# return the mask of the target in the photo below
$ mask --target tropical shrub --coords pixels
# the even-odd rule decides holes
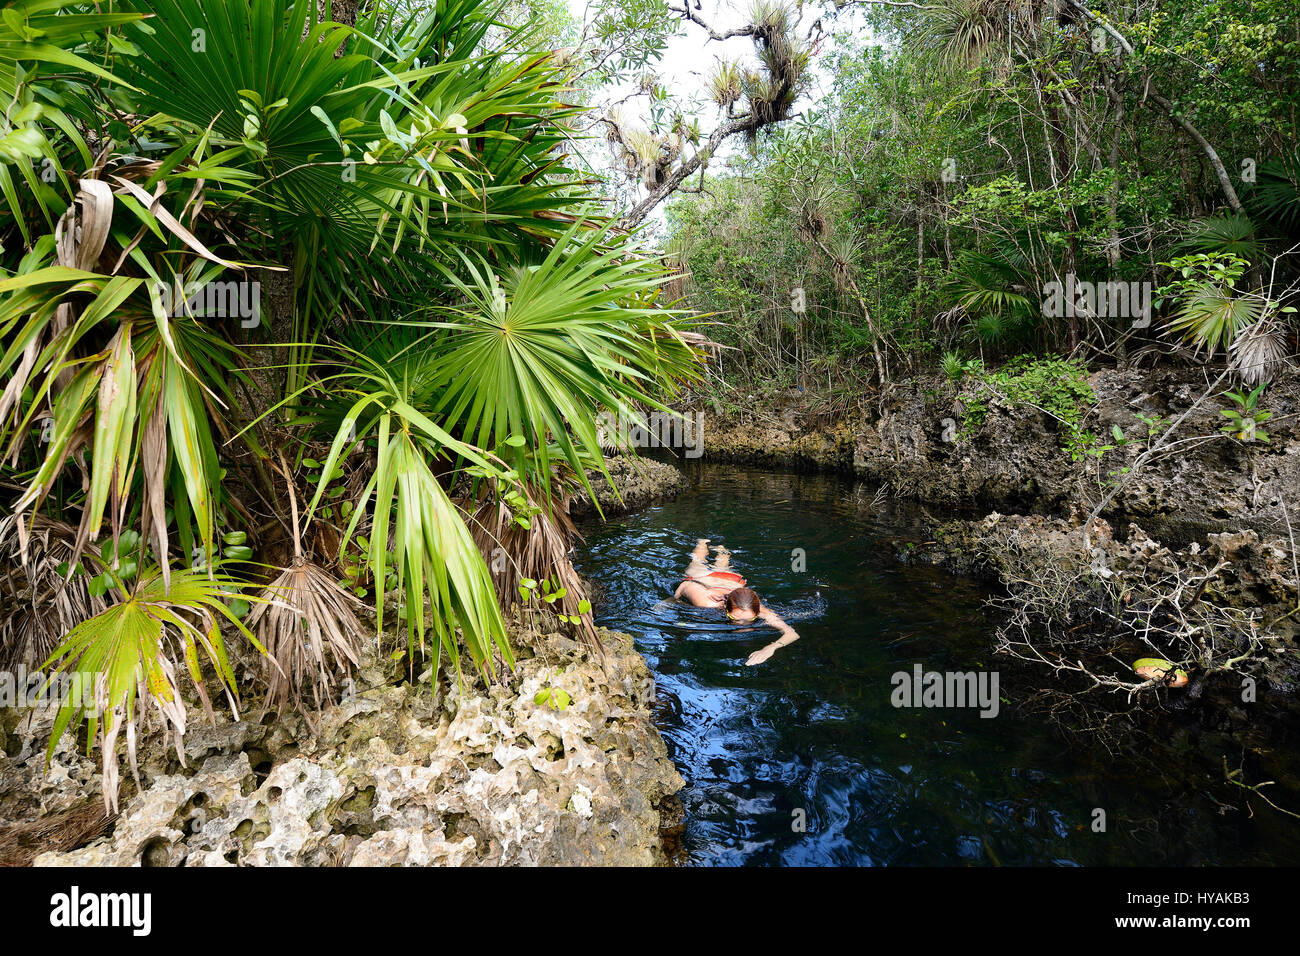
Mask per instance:
[[[565,158],[576,108],[568,101],[564,69],[521,28],[507,26],[490,0],[438,0],[409,15],[399,3],[375,3],[353,24],[326,22],[310,0],[150,0],[93,12],[61,0],[28,0],[7,6],[0,28],[0,82],[9,104],[0,133],[0,377],[0,435],[8,482],[19,486],[1,544],[17,561],[6,606],[32,592],[67,626],[54,649],[44,629],[13,628],[49,664],[100,681],[95,707],[61,711],[56,738],[80,715],[101,713],[106,785],[116,785],[116,736],[153,705],[178,736],[185,730],[178,669],[184,661],[199,699],[208,700],[199,663],[205,654],[232,705],[238,700],[222,632],[260,655],[273,702],[302,704],[306,685],[319,705],[335,688],[328,672],[355,664],[355,603],[337,581],[362,536],[379,631],[391,589],[415,653],[431,629],[433,648],[484,673],[512,658],[486,545],[469,516],[488,503],[522,501],[562,546],[543,549],[554,560],[568,552],[564,494],[602,464],[594,424],[597,413],[634,414],[693,376],[697,354],[680,315],[657,307],[655,292],[666,270],[592,212],[590,188]],[[397,336],[412,346],[404,355],[373,356],[355,345]],[[56,555],[59,587],[27,592],[24,583],[44,580]],[[564,612],[595,637],[577,594]],[[474,489],[470,501],[452,498],[459,481]]]

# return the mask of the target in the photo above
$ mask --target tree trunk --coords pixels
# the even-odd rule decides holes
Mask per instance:
[[[330,18],[335,22],[348,26],[355,26],[360,5],[360,0],[330,0]]]

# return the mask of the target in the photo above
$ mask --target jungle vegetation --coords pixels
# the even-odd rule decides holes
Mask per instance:
[[[942,367],[1056,355],[1099,364],[1224,363],[1249,387],[1269,380],[1298,350],[1295,295],[1300,234],[1300,15],[1286,0],[1213,0],[1189,5],[1147,0],[942,0],[927,4],[862,4],[872,29],[836,33],[817,57],[827,92],[788,121],[765,128],[750,148],[704,178],[701,191],[668,202],[667,244],[683,268],[687,305],[721,317],[711,335],[738,350],[726,353],[726,386],[853,391]],[[711,91],[724,114],[738,88],[726,68],[714,74]]]
[[[131,757],[148,718],[181,736],[193,710],[223,699],[236,714],[250,689],[274,706],[318,707],[336,694],[369,631],[394,638],[413,675],[447,660],[486,676],[513,660],[502,611],[533,594],[565,625],[595,643],[588,604],[568,563],[567,497],[604,469],[595,416],[655,407],[698,373],[697,338],[659,296],[669,271],[598,205],[599,184],[567,159],[578,107],[567,69],[526,18],[512,20],[491,0],[318,5],[300,0],[156,0],[100,4],[19,0],[0,18],[0,239],[1,441],[4,457],[2,665],[83,679],[82,693],[66,696],[49,744],[82,728],[103,749],[106,799],[116,800],[119,750]]]
[[[195,709],[325,705],[373,638],[414,676],[448,661],[468,680],[512,664],[506,618],[522,603],[597,646],[588,600],[567,559],[574,535],[566,503],[604,469],[598,418],[662,409],[691,389],[815,387],[854,396],[922,372],[960,377],[1015,356],[1027,382],[1097,363],[1222,363],[1252,397],[1298,349],[1294,291],[1300,210],[1297,96],[1300,26],[1293,0],[981,0],[792,2],[743,0],[723,22],[694,0],[592,0],[580,18],[561,0],[16,0],[0,15],[0,506],[0,670],[23,666],[86,684],[62,706],[49,746],[71,732],[102,749],[107,800],[149,721],[181,736]],[[675,90],[658,74],[670,45],[685,34],[719,48],[698,91]]]

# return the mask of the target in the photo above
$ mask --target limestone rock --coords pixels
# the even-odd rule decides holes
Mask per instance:
[[[172,865],[209,866],[663,864],[659,806],[684,785],[650,719],[651,674],[626,635],[603,631],[604,667],[577,643],[560,634],[530,635],[535,653],[500,683],[457,686],[449,670],[442,675],[441,706],[435,708],[427,683],[371,686],[324,713],[314,734],[298,739],[253,723],[223,725],[187,740],[187,753],[203,759],[197,770],[157,774],[127,803],[111,834],[73,852],[41,854],[35,865]],[[535,702],[539,690],[563,688],[572,700],[564,710]]]

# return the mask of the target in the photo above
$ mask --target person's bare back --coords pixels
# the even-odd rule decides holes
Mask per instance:
[[[725,607],[727,593],[745,586],[745,579],[729,569],[729,553],[720,547],[714,568],[708,565],[708,539],[698,539],[683,581],[674,595],[698,607]]]
[[[747,587],[744,577],[730,570],[730,553],[719,545],[714,566],[708,566],[708,539],[697,539],[683,582],[676,589],[675,596],[698,607],[713,607],[725,610],[728,618],[739,623],[761,621],[780,631],[781,638],[750,655],[745,664],[752,666],[770,658],[776,649],[798,640],[800,636],[781,617],[762,604],[757,594]]]

